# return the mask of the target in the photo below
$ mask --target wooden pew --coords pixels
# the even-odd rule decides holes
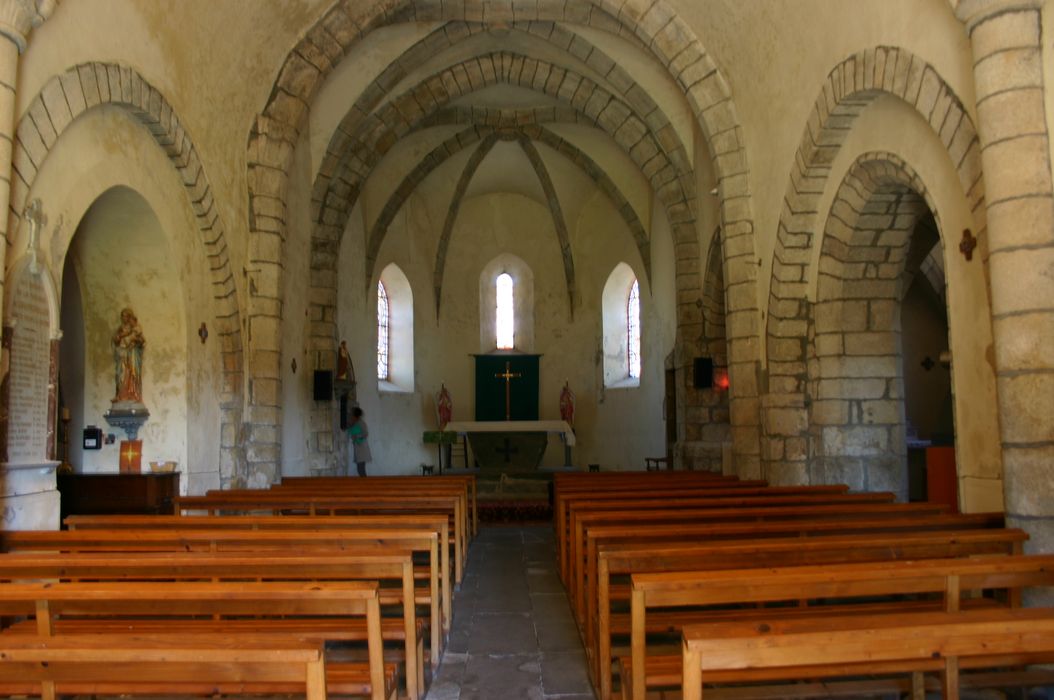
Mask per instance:
[[[305,553],[368,548],[403,550],[429,553],[429,586],[427,595],[416,594],[416,603],[429,606],[432,655],[441,655],[444,618],[449,612],[440,609],[438,540],[435,533],[418,530],[322,530],[208,530],[88,530],[66,531],[0,531],[0,550],[28,552],[161,552],[184,551],[211,552],[282,552],[299,551]]]
[[[566,558],[564,546],[573,528],[574,513],[586,507],[617,509],[622,501],[647,499],[652,501],[697,498],[712,498],[786,497],[790,498],[815,497],[826,498],[847,493],[848,489],[845,485],[831,485],[787,487],[749,486],[739,483],[704,482],[692,484],[676,484],[657,488],[644,485],[629,485],[621,489],[593,491],[589,490],[566,492],[554,497],[554,515],[557,525],[557,547],[562,561]]]
[[[761,522],[699,523],[662,522],[653,524],[628,526],[595,526],[585,532],[585,562],[579,566],[573,585],[576,605],[581,606],[580,615],[588,609],[586,597],[596,590],[597,562],[598,547],[605,544],[657,543],[679,541],[714,542],[728,540],[745,540],[784,537],[806,537],[880,533],[939,531],[959,531],[1000,528],[1005,524],[1002,514],[981,514],[926,516],[900,515],[892,511],[858,519],[830,519],[819,513],[815,519],[766,520]]]
[[[573,500],[566,504],[566,523],[563,541],[559,548],[562,552],[561,573],[566,585],[571,562],[569,538],[573,535],[576,518],[587,512],[620,512],[659,511],[688,508],[731,508],[822,505],[837,504],[892,503],[895,499],[893,494],[884,492],[852,494],[836,493],[803,494],[785,493],[771,493],[761,490],[750,496],[732,490],[708,493],[689,494],[683,493],[644,492],[634,496],[624,496],[617,500],[604,499],[596,500],[587,498]]]
[[[394,529],[409,530],[419,528],[437,532],[439,542],[449,542],[449,522],[443,515],[412,515],[323,516],[253,516],[249,515],[197,516],[137,515],[87,515],[66,517],[65,523],[70,530],[103,529],[184,529],[313,530]],[[440,546],[440,578],[443,632],[448,635],[452,608],[450,546]]]
[[[569,499],[586,494],[632,490],[638,493],[642,491],[683,486],[722,488],[755,488],[768,486],[765,480],[740,480],[736,477],[726,476],[708,472],[669,472],[656,474],[647,472],[602,472],[568,473],[554,473],[553,492],[554,526],[556,533],[559,556],[561,540],[566,533],[566,504]]]
[[[455,542],[455,554],[454,581],[460,584],[467,550],[465,507],[464,498],[454,495],[428,495],[424,496],[400,495],[340,495],[286,494],[268,491],[234,492],[217,492],[204,496],[188,496],[179,498],[176,505],[177,514],[198,511],[213,515],[225,513],[268,513],[274,515],[292,514],[311,515],[341,515],[374,513],[389,514],[447,514],[452,517]]]
[[[736,570],[692,571],[632,575],[631,609],[631,658],[622,660],[623,697],[644,700],[647,686],[647,632],[654,630],[676,633],[686,625],[721,621],[795,619],[812,615],[899,613],[929,609],[953,612],[970,603],[994,603],[991,599],[970,599],[968,594],[995,590],[1012,592],[1007,602],[1018,601],[1023,588],[1054,585],[1054,556],[1005,556],[953,560],[943,559]],[[658,668],[681,667],[680,654],[656,660]],[[752,605],[803,602],[798,607],[758,608]],[[815,603],[824,599],[835,599],[835,604]],[[677,609],[663,615],[662,608]]]
[[[684,700],[703,700],[703,682],[725,682],[749,679],[764,675],[768,679],[793,679],[843,677],[848,675],[935,672],[941,673],[944,700],[959,700],[959,669],[986,668],[1054,660],[1054,609],[1032,608],[801,619],[703,624],[686,627],[682,633]]]
[[[237,616],[279,617],[293,614],[301,618],[340,618],[353,625],[358,617],[366,621],[370,700],[386,700],[394,696],[394,669],[383,664],[380,613],[377,582],[358,581],[337,583],[234,583],[192,582],[158,583],[136,582],[0,583],[0,615],[32,615],[36,622],[36,634],[44,637],[61,635],[61,628],[55,621],[66,616],[95,617],[104,634],[110,617],[137,618],[124,623],[133,626],[149,619],[164,621],[165,634],[225,636],[228,632],[211,617]],[[326,641],[326,633],[316,636],[306,624],[304,629],[287,637]],[[334,664],[330,664],[326,683],[334,681]],[[357,675],[362,666],[355,664],[344,668]],[[17,639],[20,635],[5,632],[4,639]]]
[[[730,511],[743,508],[751,508],[861,504],[892,502],[892,494],[878,493],[874,494],[837,494],[830,496],[807,495],[803,496],[783,495],[771,496],[700,498],[653,498],[649,497],[624,501],[618,505],[607,502],[580,501],[570,504],[569,516],[574,526],[572,542],[566,544],[566,574],[563,581],[569,590],[574,589],[583,577],[583,556],[588,544],[586,536],[578,526],[578,521],[584,513],[602,512],[647,511],[658,512],[691,508],[725,509]],[[572,599],[574,605],[579,606],[582,600],[578,597]]]
[[[393,606],[399,609],[399,618],[381,618],[382,639],[400,642],[404,650],[408,697],[416,699],[424,693],[423,643],[413,603],[415,593],[411,553],[376,549],[358,552],[347,550],[316,555],[269,553],[263,555],[219,553],[112,553],[12,554],[0,555],[0,581],[17,582],[38,579],[69,581],[247,581],[316,581],[339,582],[367,580],[392,583],[395,587],[378,589],[381,607]],[[313,620],[311,629],[320,632],[324,626],[334,638],[366,641],[367,629],[349,626],[346,621],[337,620],[335,625]],[[244,623],[224,622],[229,631],[259,632],[257,620]],[[269,619],[262,630],[301,629],[303,624],[293,619],[286,625]],[[84,631],[76,620],[58,623],[66,631]],[[438,666],[438,653],[433,649],[432,660],[433,672]],[[91,622],[88,632],[98,627],[98,622]]]
[[[327,693],[323,643],[289,637],[197,636],[165,634],[161,635],[77,635],[59,638],[42,636],[5,636],[0,662],[0,692],[6,695],[40,695],[43,700],[55,700],[57,693],[69,695],[149,695],[177,691],[213,694],[221,690],[225,695],[258,694],[260,684],[245,684],[244,679],[266,677],[269,685],[304,694],[307,700],[325,700]],[[194,687],[187,687],[187,678],[195,679]]]
[[[587,651],[595,661],[591,667],[603,700],[611,695],[611,671],[612,601],[629,601],[629,587],[613,585],[613,577],[639,573],[685,570],[704,571],[818,564],[883,561],[899,559],[928,559],[991,555],[1020,554],[1028,534],[1016,529],[955,532],[904,533],[890,535],[840,535],[811,537],[802,539],[789,538],[728,541],[707,543],[636,543],[600,546],[597,553],[598,567],[596,592],[591,597],[590,624],[596,624],[596,646],[587,646]]]
[[[419,489],[423,486],[427,487],[434,483],[456,483],[463,484],[468,494],[469,515],[471,527],[470,534],[473,537],[478,534],[479,520],[477,488],[477,480],[474,474],[445,474],[436,476],[370,476],[369,484],[377,484],[382,487],[390,485],[399,486],[409,484],[412,489]],[[283,477],[280,483],[281,487],[297,487],[307,483],[317,488],[327,488],[332,485],[338,485],[346,483],[357,477]]]

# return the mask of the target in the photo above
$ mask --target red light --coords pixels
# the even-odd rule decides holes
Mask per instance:
[[[717,367],[715,366],[713,370],[713,384],[715,391],[726,391],[729,389],[730,383],[727,367]]]

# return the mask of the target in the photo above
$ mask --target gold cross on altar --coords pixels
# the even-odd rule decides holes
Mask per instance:
[[[523,377],[521,373],[511,373],[511,364],[508,360],[505,364],[505,373],[496,374],[494,378],[501,378],[505,379],[505,393],[506,421],[511,420],[511,379]]]

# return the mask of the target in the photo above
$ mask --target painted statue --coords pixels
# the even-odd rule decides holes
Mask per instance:
[[[115,368],[115,392],[114,403],[125,402],[142,403],[142,359],[145,340],[137,319],[131,308],[126,307],[121,312],[121,324],[114,334],[112,340]]]
[[[356,380],[349,352],[345,340],[341,340],[339,345],[337,361],[336,381],[352,382]]]
[[[559,402],[559,408],[561,417],[569,426],[573,427],[574,423],[575,403],[575,395],[569,386],[569,382],[565,380],[565,384],[561,392]]]
[[[439,426],[440,430],[445,429],[446,425],[452,420],[453,406],[451,396],[443,383],[441,389],[436,396],[436,404],[439,417]]]

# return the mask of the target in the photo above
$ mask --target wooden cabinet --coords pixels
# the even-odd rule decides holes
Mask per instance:
[[[61,518],[72,515],[115,514],[174,514],[174,504],[179,492],[179,472],[165,473],[125,474],[57,474],[57,486],[61,496]]]

